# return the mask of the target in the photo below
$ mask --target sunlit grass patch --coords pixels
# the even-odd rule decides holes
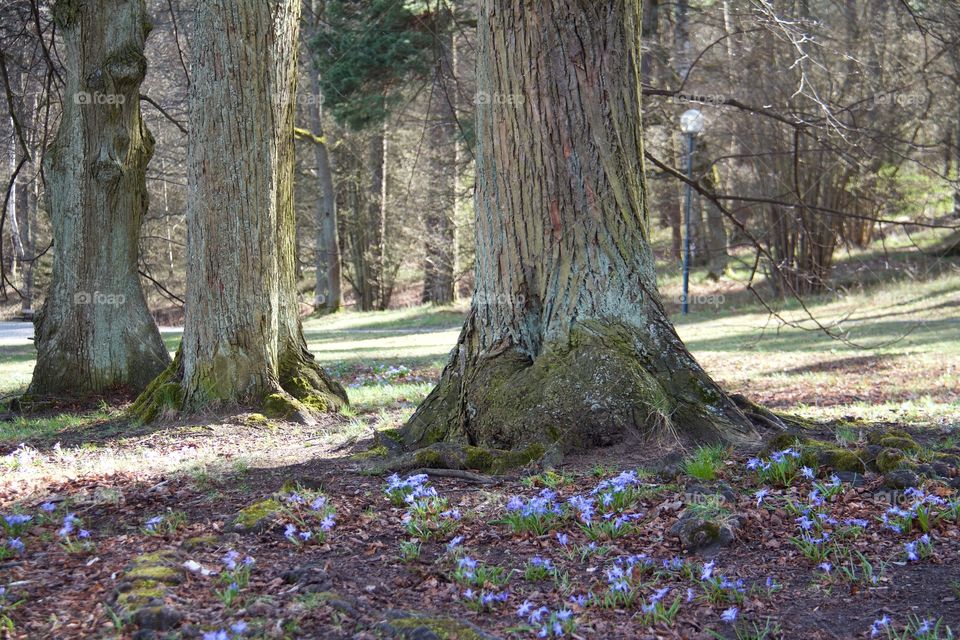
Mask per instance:
[[[53,416],[35,418],[16,416],[8,421],[0,422],[0,442],[19,442],[27,439],[41,437],[51,437],[63,431],[85,427],[110,418],[110,412],[104,410],[90,413],[75,414],[63,413]]]

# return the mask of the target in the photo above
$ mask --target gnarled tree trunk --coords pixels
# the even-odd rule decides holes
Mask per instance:
[[[147,69],[143,51],[150,25],[143,0],[93,0],[81,2],[62,0],[54,7],[54,18],[63,36],[67,65],[62,118],[55,138],[45,157],[54,246],[53,279],[43,307],[35,319],[38,355],[29,394],[65,393],[97,393],[116,387],[142,388],[169,364],[169,355],[146,305],[137,268],[139,233],[148,202],[144,172],[153,152],[154,140],[141,118],[138,91]]]
[[[293,201],[293,109],[296,86],[296,44],[300,0],[267,3],[260,0],[209,0],[197,8],[196,39],[207,44],[195,52],[190,106],[191,137],[188,155],[188,280],[185,328],[181,351],[174,365],[143,394],[132,410],[143,419],[152,419],[164,408],[194,411],[210,405],[262,405],[269,413],[311,421],[313,410],[332,410],[347,402],[343,389],[325,375],[309,354],[301,331],[295,282],[295,231]]]
[[[528,451],[553,448],[559,451],[613,443],[630,434],[688,441],[747,441],[756,437],[750,421],[689,355],[666,316],[657,291],[653,257],[649,243],[640,118],[640,3],[633,0],[544,0],[535,4],[498,0],[480,0],[477,90],[492,97],[477,108],[476,288],[469,316],[439,383],[402,432],[407,446],[423,446],[439,442]]]

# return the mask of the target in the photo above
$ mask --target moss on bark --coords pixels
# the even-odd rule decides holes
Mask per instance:
[[[663,445],[709,442],[754,443],[758,437],[749,421],[685,352],[658,348],[634,328],[615,322],[588,322],[574,327],[566,344],[551,344],[534,360],[511,348],[495,354],[471,353],[469,328],[461,335],[460,346],[435,389],[400,433],[407,448],[423,448],[419,467],[450,463],[449,456],[437,460],[436,443],[458,446],[464,461],[456,468],[503,469],[502,463],[489,463],[482,451],[556,451],[561,453],[617,443],[630,436]],[[520,456],[515,462],[526,463],[530,457]]]

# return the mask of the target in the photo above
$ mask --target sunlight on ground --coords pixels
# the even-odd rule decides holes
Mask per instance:
[[[726,387],[775,408],[821,419],[846,417],[943,425],[960,423],[960,274],[945,274],[927,281],[894,282],[867,292],[809,300],[809,307],[818,321],[842,339],[827,337],[795,302],[785,305],[782,317],[798,326],[786,326],[756,304],[749,304],[742,298],[716,299],[711,307],[694,307],[689,316],[672,315],[680,335],[708,371]],[[303,325],[310,348],[333,375],[344,383],[352,402],[351,415],[411,409],[427,395],[456,342],[465,309],[464,302],[448,308],[417,307],[373,313],[345,313],[307,320]],[[8,395],[24,390],[33,368],[33,345],[0,345],[0,394]],[[26,422],[0,423],[0,440],[16,441],[30,434],[54,433],[68,424],[69,417],[42,424]],[[164,337],[169,349],[175,350],[178,336],[168,332]],[[666,299],[675,296],[675,282],[664,284]]]

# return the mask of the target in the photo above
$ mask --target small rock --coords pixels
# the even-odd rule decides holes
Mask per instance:
[[[960,477],[957,477],[950,480],[949,485],[952,488],[956,489],[960,489]]]
[[[441,640],[439,635],[428,627],[418,627],[409,631],[405,634],[406,640]]]
[[[177,610],[167,606],[153,606],[139,609],[133,616],[135,622],[140,629],[156,631],[165,631],[173,629],[178,626],[183,616]]]
[[[330,589],[332,585],[332,581],[327,573],[320,564],[314,563],[307,563],[284,572],[282,575],[283,580],[289,584],[297,584],[302,586],[304,592],[315,592],[326,591]]]
[[[726,502],[736,503],[737,499],[737,495],[731,486],[723,482],[717,482],[715,485],[709,486],[699,483],[693,483],[686,488],[687,502],[695,502],[688,497],[695,496],[721,496]]]
[[[683,548],[688,551],[695,551],[703,549],[727,546],[736,539],[735,526],[735,521],[731,520],[727,523],[719,524],[689,513],[684,513],[676,523],[670,528],[670,533],[678,537]]]
[[[949,478],[951,474],[951,468],[948,464],[941,462],[933,462],[929,465],[937,476],[943,478]]]
[[[683,460],[683,455],[679,453],[672,453],[661,460],[655,467],[656,474],[665,480],[671,480],[679,476],[682,470]]]
[[[884,475],[884,485],[888,488],[901,490],[918,486],[919,479],[916,473],[907,469],[900,469],[888,472]]]
[[[849,471],[839,471],[834,474],[843,482],[851,484],[855,487],[859,487],[866,484],[866,480],[863,474]]]

